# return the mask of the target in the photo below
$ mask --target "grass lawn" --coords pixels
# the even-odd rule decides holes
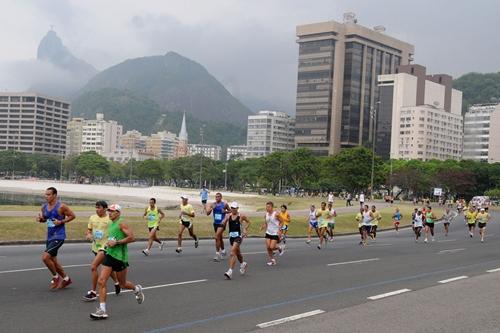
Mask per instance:
[[[38,223],[34,221],[35,214],[32,216],[20,217],[0,216],[0,229],[2,232],[0,235],[0,241],[27,240],[25,241],[45,240],[46,234],[46,225],[42,223]],[[341,213],[336,218],[335,229],[337,233],[349,233],[358,231],[357,223],[354,218],[355,212]],[[84,239],[86,229],[88,220],[84,217],[78,217],[73,221],[66,225],[68,239]],[[204,216],[200,216],[194,219],[194,231],[200,237],[213,237],[213,232],[212,221],[211,217]],[[307,213],[302,216],[292,216],[289,233],[290,236],[305,236],[308,223],[307,220]],[[147,233],[146,222],[139,216],[127,216],[125,209],[124,214],[126,221],[131,225],[136,237],[141,238],[147,237]],[[160,225],[160,237],[165,238],[175,238],[179,225],[176,219],[172,217],[167,217]],[[263,222],[263,212],[252,212],[247,214],[252,222],[249,232],[249,236],[263,236],[264,232],[258,231]],[[395,206],[392,208],[385,208],[380,210],[383,218],[379,225],[379,229],[392,227],[392,216]],[[402,226],[410,224],[411,213],[414,206],[406,205],[399,206],[403,215]],[[444,209],[436,207],[434,211],[438,218],[442,215]],[[7,210],[19,210],[19,206],[18,209],[4,209]],[[89,206],[84,208],[89,211]]]

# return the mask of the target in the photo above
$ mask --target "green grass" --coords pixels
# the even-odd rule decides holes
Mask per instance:
[[[0,216],[0,229],[2,232],[0,235],[0,242],[5,241],[13,241],[17,240],[32,241],[45,240],[46,234],[46,224],[34,222],[34,216],[18,217],[10,217]],[[338,233],[346,233],[357,232],[358,225],[354,218],[356,214],[354,211],[347,213],[341,213],[336,217],[335,231]],[[80,240],[84,238],[87,226],[88,219],[84,217],[78,217],[74,220],[66,225],[68,239]],[[200,216],[194,219],[194,231],[200,237],[213,237],[213,232],[212,221],[211,217],[204,216]],[[305,236],[308,224],[307,217],[307,212],[300,216],[292,216],[292,220],[288,234],[290,236]],[[160,237],[167,238],[172,238],[176,236],[179,225],[177,219],[173,217],[167,217],[160,225]],[[147,231],[146,222],[139,216],[131,216],[127,217],[125,212],[125,221],[130,224],[137,238],[143,238],[147,237]],[[263,213],[254,212],[248,214],[251,224],[249,231],[249,236],[263,236],[263,233],[259,229],[263,222]],[[392,227],[392,215],[395,208],[385,208],[380,210],[383,218],[379,225],[379,229]],[[410,224],[411,213],[414,207],[405,205],[406,206],[399,206],[403,215],[402,226]],[[443,212],[441,208],[436,208],[435,213],[437,217],[441,216]]]

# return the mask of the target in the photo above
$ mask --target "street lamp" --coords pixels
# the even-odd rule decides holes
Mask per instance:
[[[199,183],[199,187],[201,190],[202,186],[202,174],[203,156],[203,133],[204,135],[203,127],[206,125],[202,125],[200,128],[201,145],[200,146],[200,168]]]
[[[376,130],[376,126],[377,109],[381,101],[377,101],[375,106],[370,109],[370,116],[372,120],[372,156],[371,177],[371,188],[370,186],[371,201],[375,200],[374,199],[373,191],[374,185],[374,173],[375,151]]]
[[[227,160],[225,163],[225,169],[223,169],[224,177],[224,190],[227,191]]]

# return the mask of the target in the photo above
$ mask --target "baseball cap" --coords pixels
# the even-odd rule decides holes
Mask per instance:
[[[239,206],[237,202],[235,201],[234,201],[230,204],[230,208],[236,209],[240,207]]]
[[[107,210],[110,211],[116,211],[121,212],[122,208],[119,204],[111,204],[108,208]]]
[[[180,196],[182,200],[183,199],[189,199],[187,195],[185,194],[184,194]]]
[[[481,210],[479,211],[485,211],[485,208],[483,207],[479,209]]]

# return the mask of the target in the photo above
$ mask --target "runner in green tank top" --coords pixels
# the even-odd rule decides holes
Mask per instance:
[[[143,217],[147,220],[148,228],[149,231],[147,248],[141,251],[145,256],[149,256],[151,248],[154,242],[160,243],[159,244],[160,251],[163,251],[164,246],[164,242],[158,238],[157,233],[159,230],[159,224],[165,216],[162,210],[157,207],[155,198],[151,198],[149,201],[149,206],[145,210]]]
[[[90,314],[91,319],[105,319],[109,316],[106,311],[106,297],[107,291],[106,284],[112,272],[115,272],[121,288],[126,289],[133,290],[138,303],[142,304],[144,300],[144,296],[141,285],[136,285],[127,280],[128,262],[128,243],[134,242],[135,238],[131,229],[128,225],[124,223],[121,214],[121,206],[117,204],[111,204],[108,209],[109,217],[111,221],[108,225],[108,240],[106,244],[106,254],[102,264],[103,266],[98,280],[99,288],[99,298],[100,304],[96,311]]]
[[[432,207],[428,206],[425,215],[425,232],[426,236],[424,240],[425,243],[429,242],[428,241],[428,234],[430,233],[432,238],[430,239],[435,242],[434,233],[434,223],[436,219],[436,217],[432,211]]]

